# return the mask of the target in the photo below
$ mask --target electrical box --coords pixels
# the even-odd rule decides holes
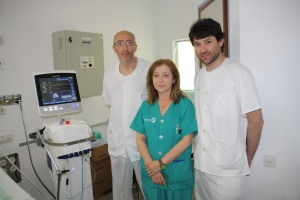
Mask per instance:
[[[104,68],[103,43],[103,34],[82,32],[69,30],[63,30],[56,32],[52,33],[53,52],[54,62],[54,70],[74,70],[76,71],[81,97],[88,97],[102,95]]]

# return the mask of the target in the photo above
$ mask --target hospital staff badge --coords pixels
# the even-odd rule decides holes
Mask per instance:
[[[152,119],[152,123],[155,123],[156,119],[154,116]]]
[[[154,117],[151,119],[144,119],[144,121],[146,121],[154,123],[156,122],[156,118]]]

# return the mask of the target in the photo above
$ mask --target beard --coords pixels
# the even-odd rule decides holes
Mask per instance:
[[[123,60],[120,56],[120,62],[125,63],[129,63],[133,60],[133,56],[128,57],[130,58],[124,59]]]
[[[119,61],[123,63],[129,63],[133,60],[134,54],[130,52],[126,52],[129,54],[125,59],[122,55],[122,53],[117,53],[119,58]]]
[[[211,54],[211,58],[207,61],[205,61],[202,59],[201,58],[201,53],[198,57],[203,64],[207,66],[208,65],[212,64],[215,60],[218,60],[216,59],[220,56],[221,52],[222,51],[220,51],[216,52],[215,53],[213,52],[209,53]],[[208,52],[204,52],[203,54],[207,53]]]

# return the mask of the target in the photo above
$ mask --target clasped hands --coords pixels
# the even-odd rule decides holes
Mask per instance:
[[[155,161],[150,161],[144,164],[145,167],[147,172],[148,172],[148,174],[152,179],[152,180],[155,184],[166,185],[165,180],[161,172],[160,165],[158,160],[153,160]]]

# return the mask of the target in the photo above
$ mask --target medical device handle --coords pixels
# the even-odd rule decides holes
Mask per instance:
[[[42,142],[43,143],[48,155],[49,155],[50,158],[52,162],[53,163],[56,170],[56,173],[58,177],[58,182],[57,193],[56,200],[59,200],[60,186],[61,174],[63,173],[65,173],[70,170],[63,170],[63,172],[59,170],[59,169],[54,160],[51,154],[47,148],[47,146],[45,144],[44,140],[41,135],[40,132],[40,130],[36,129],[36,132],[39,136]]]
[[[60,174],[61,174],[61,172],[55,162],[53,158],[46,145],[45,144],[44,140],[41,135],[39,129],[36,129],[36,132],[39,136],[42,142],[43,143],[48,155],[49,155],[50,158],[52,162],[53,163],[56,170],[57,175]]]

